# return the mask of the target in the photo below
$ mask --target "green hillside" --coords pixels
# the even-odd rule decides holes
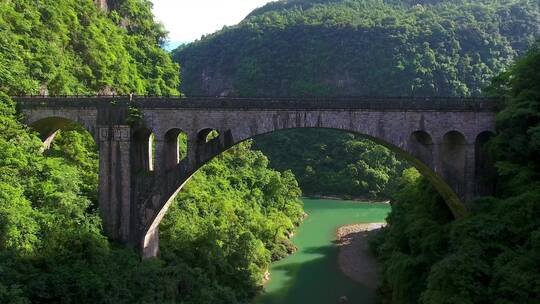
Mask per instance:
[[[534,0],[424,1],[344,0],[340,1],[281,1],[272,3],[255,11],[239,24],[207,36],[174,52],[175,61],[182,63],[183,84],[181,89],[188,95],[217,95],[224,94],[246,96],[317,95],[342,95],[361,96],[370,95],[463,96],[476,95],[518,55],[522,54],[540,33],[539,3]]]
[[[497,122],[498,133],[490,143],[490,152],[496,161],[498,181],[496,196],[482,198],[470,203],[472,214],[460,220],[453,220],[440,196],[434,191],[432,186],[416,172],[407,169],[402,179],[388,218],[389,227],[372,238],[372,246],[380,264],[380,292],[383,297],[382,303],[402,304],[463,303],[486,303],[505,304],[538,303],[540,296],[540,182],[540,170],[538,161],[540,153],[540,45],[536,45],[507,72],[498,77],[490,90],[500,96],[507,96],[507,105],[498,115]]]
[[[123,94],[133,92],[139,94],[178,94],[179,77],[177,65],[172,63],[169,56],[158,45],[165,40],[166,33],[162,27],[153,21],[148,1],[130,0],[116,1],[117,9],[107,14],[96,7],[93,1],[56,1],[52,4],[46,1],[14,0],[0,2],[0,91],[10,94],[36,94],[48,92],[50,94]]]
[[[188,95],[277,96],[367,96],[372,95],[385,96],[476,96],[482,94],[482,89],[490,84],[491,79],[503,71],[540,36],[540,9],[537,0],[462,0],[458,1],[338,0],[274,1],[256,10],[241,22],[174,51],[172,58],[182,66],[182,92]],[[390,182],[400,176],[403,165],[393,154],[358,136],[329,130],[301,130],[285,132],[256,139],[255,146],[270,158],[271,166],[280,170],[291,168],[305,193],[312,195],[329,195],[385,197],[395,189],[395,183]]]

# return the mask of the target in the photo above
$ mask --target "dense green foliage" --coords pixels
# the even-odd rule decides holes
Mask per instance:
[[[159,46],[165,37],[161,26],[153,21],[149,2],[144,0],[109,0],[110,11],[100,11],[91,0],[31,1],[7,1],[0,2],[0,274],[0,303],[243,303],[257,291],[269,263],[291,252],[294,248],[288,238],[303,216],[298,185],[290,172],[280,173],[267,168],[268,160],[245,143],[214,160],[192,178],[196,182],[189,185],[172,207],[161,228],[162,254],[159,258],[142,261],[136,252],[110,243],[103,234],[97,207],[98,159],[96,146],[91,136],[79,126],[73,125],[61,131],[54,140],[50,149],[42,153],[42,143],[36,135],[20,123],[14,104],[5,94],[30,93],[70,94],[99,93],[178,94],[178,67]]]
[[[498,75],[540,35],[540,8],[537,0],[435,0],[413,1],[391,0],[292,0],[272,2],[255,11],[239,24],[222,30],[173,51],[174,61],[181,63],[183,76],[182,91],[187,95],[294,96],[376,95],[381,96],[478,96],[490,82],[493,76]],[[340,132],[302,130],[298,132],[286,132],[256,139],[256,147],[269,157],[272,167],[280,169],[291,167],[305,193],[309,195],[384,196],[395,186],[387,184],[388,179],[400,174],[395,157],[372,142]]]
[[[506,108],[498,115],[497,121],[498,133],[491,145],[490,150],[497,160],[497,168],[500,174],[500,187],[501,194],[506,196],[519,194],[525,192],[533,187],[539,186],[540,176],[540,128],[540,41],[526,57],[518,62],[512,69],[498,77],[490,89],[498,95],[504,95],[508,96]]]
[[[214,160],[198,172],[174,204],[161,227],[162,253],[160,259],[140,262],[136,252],[112,246],[101,233],[101,222],[96,211],[97,162],[96,153],[89,134],[81,132],[77,127],[61,133],[46,156],[40,154],[41,142],[15,120],[13,105],[7,97],[2,97],[0,118],[3,126],[0,141],[1,160],[0,167],[0,267],[0,303],[56,302],[99,303],[156,303],[171,302],[194,303],[238,303],[254,295],[270,262],[292,252],[294,247],[287,238],[299,223],[303,214],[299,197],[300,191],[291,173],[280,173],[267,169],[268,160],[259,152],[251,151],[249,143],[245,143]]]
[[[372,241],[381,262],[382,285],[381,290],[386,303],[539,303],[540,294],[540,180],[538,133],[540,128],[540,44],[510,70],[496,80],[492,89],[508,96],[506,108],[498,115],[498,133],[490,143],[491,151],[495,158],[499,180],[497,196],[473,202],[474,210],[471,216],[451,223],[442,201],[425,182],[412,172],[405,173],[403,185],[396,197],[389,220],[389,227]]]
[[[220,31],[175,51],[174,59],[182,64],[183,79],[182,90],[189,95],[210,95],[229,94],[245,96],[319,95],[377,95],[458,96],[479,95],[482,88],[489,84],[492,77],[500,73],[518,54],[522,54],[540,33],[539,3],[534,0],[503,0],[415,1],[347,0],[307,1],[303,0],[272,3],[256,11],[238,25]]]
[[[290,169],[294,172],[304,193],[316,196],[357,197],[368,198],[380,198],[387,197],[396,189],[396,182],[404,167],[405,163],[399,160],[392,151],[363,137],[349,133],[323,129],[303,129],[301,130],[287,130],[271,135],[267,135],[256,139],[256,148],[262,150],[272,161],[272,167],[280,171]]]
[[[14,104],[2,94],[0,117],[2,121],[2,131],[0,137],[0,149],[2,154],[0,168],[0,248],[2,276],[0,278],[0,301],[4,303],[25,303],[45,301],[57,301],[72,302],[80,297],[84,297],[91,301],[106,292],[105,280],[100,280],[109,276],[108,284],[121,288],[122,280],[117,276],[111,276],[127,265],[122,263],[124,255],[136,262],[137,256],[127,251],[118,250],[113,252],[107,241],[101,234],[99,217],[93,212],[91,199],[82,195],[84,185],[92,180],[92,176],[86,176],[81,169],[85,164],[79,167],[77,159],[69,159],[74,155],[67,151],[66,158],[58,156],[58,151],[54,149],[55,156],[45,157],[39,152],[42,144],[39,139],[18,123],[15,116]],[[74,150],[84,151],[84,145],[73,145]],[[64,138],[70,137],[69,131]]]
[[[380,263],[381,280],[379,289],[383,298],[383,303],[419,303],[420,294],[426,289],[426,280],[432,266],[442,258],[446,252],[448,245],[448,226],[453,218],[446,205],[427,180],[423,179],[415,169],[409,169],[404,171],[400,181],[400,189],[394,194],[391,212],[387,219],[388,228],[371,240],[374,247]]]
[[[210,298],[193,298],[193,303],[235,303],[239,300],[245,301],[255,294],[255,286],[261,285],[263,276],[271,261],[281,258],[291,253],[295,248],[288,238],[303,217],[303,211],[300,199],[300,190],[291,172],[280,173],[267,169],[268,159],[261,153],[250,150],[250,142],[238,145],[226,153],[219,156],[200,170],[181,193],[160,227],[160,236],[162,252],[161,258],[172,264],[183,262],[206,276],[207,280],[186,279],[187,289],[195,293],[215,293]],[[210,281],[214,286],[204,286]]]
[[[84,94],[96,93],[109,94],[115,93],[122,94],[133,92],[137,94],[178,94],[179,77],[178,67],[157,44],[165,39],[165,31],[153,21],[148,1],[135,0],[117,1],[118,9],[108,13],[98,10],[92,1],[57,0],[52,3],[42,0],[5,0],[0,2],[0,90],[9,94]]]
[[[148,0],[109,0],[111,11],[99,11],[91,0],[29,1],[4,0],[0,4],[0,231],[0,303],[244,303],[254,294],[269,263],[295,250],[287,238],[302,218],[299,188],[291,172],[280,173],[268,168],[268,159],[245,143],[220,156],[199,171],[172,206],[160,229],[162,256],[142,262],[134,251],[111,244],[103,235],[97,209],[97,153],[90,135],[75,125],[61,132],[48,152],[41,153],[42,142],[18,121],[14,103],[4,94],[33,93],[68,94],[99,93],[178,94],[178,67],[159,46],[165,38],[163,28],[153,21]],[[238,26],[227,29],[176,52],[177,60],[184,63],[187,93],[286,95],[340,95],[385,93],[392,95],[474,95],[529,45],[539,30],[538,2],[524,0],[438,1],[383,1],[278,1],[258,10]],[[491,91],[508,96],[508,103],[498,120],[499,132],[490,145],[497,164],[499,181],[497,197],[478,200],[471,216],[455,222],[440,198],[415,170],[404,170],[387,228],[372,241],[381,262],[382,293],[387,303],[536,303],[540,297],[540,170],[537,160],[540,155],[540,47],[536,47],[512,69],[496,79]],[[389,151],[349,134],[318,131],[314,133],[291,132],[257,144],[269,153],[275,167],[282,169],[299,159],[303,160],[292,169],[312,194],[385,195],[397,186],[390,181],[403,167]],[[218,79],[211,86],[200,79]]]

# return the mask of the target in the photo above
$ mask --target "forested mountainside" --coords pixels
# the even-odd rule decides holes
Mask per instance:
[[[417,96],[479,96],[494,76],[504,71],[517,56],[522,55],[540,34],[540,8],[537,0],[436,0],[414,1],[383,0],[292,0],[272,2],[254,11],[238,25],[226,28],[174,51],[172,58],[182,66],[182,91],[187,95],[280,96],[392,95]],[[358,136],[329,130],[298,130],[257,138],[254,145],[270,158],[271,166],[280,170],[291,167],[306,195],[334,195],[384,197],[395,188],[395,184],[387,182],[399,177],[403,165],[389,152]]]
[[[370,95],[465,96],[481,94],[481,89],[489,84],[492,77],[500,73],[517,55],[522,54],[540,33],[539,3],[534,0],[389,1],[374,0],[308,1],[276,1],[254,12],[238,25],[230,27],[176,50],[173,57],[182,64],[183,81],[182,90],[189,95],[234,95],[245,96],[338,95],[361,96]]]
[[[95,93],[112,94],[126,94],[132,92],[138,94],[178,94],[179,77],[178,67],[160,47],[166,36],[164,29],[153,21],[148,1],[130,0],[116,1],[118,9],[106,14],[95,6],[94,1],[71,1],[63,0],[52,3],[45,1],[24,0],[18,1],[7,0],[0,3],[0,30],[2,34],[0,38],[0,88],[3,92],[11,95],[48,93],[53,94],[91,94]]]
[[[55,94],[179,94],[179,68],[159,45],[166,38],[163,28],[153,20],[149,0],[98,1],[108,9],[99,9],[94,0],[5,0],[0,3],[0,303],[245,303],[258,289],[269,263],[291,252],[294,248],[288,238],[303,217],[299,188],[291,172],[279,173],[267,167],[268,161],[261,153],[251,150],[249,141],[214,160],[196,175],[174,204],[161,227],[162,251],[160,258],[142,261],[135,251],[110,243],[103,234],[97,207],[97,148],[90,134],[75,125],[59,134],[48,151],[41,153],[42,143],[35,133],[21,123],[15,104],[7,95],[44,93]]]
[[[325,196],[349,198],[381,199],[390,197],[397,188],[399,178],[403,170],[409,165],[398,157],[394,152],[359,135],[327,129],[293,129],[255,138],[255,148],[268,155],[271,161],[271,167],[281,171],[290,169],[296,176],[304,194],[315,196]]]
[[[405,171],[388,219],[388,228],[371,239],[371,244],[380,262],[381,285],[380,289],[384,303],[400,304],[405,303],[488,303],[492,304],[515,303],[540,303],[540,194],[540,144],[540,44],[536,44],[527,55],[508,71],[496,79],[490,91],[507,98],[506,106],[497,117],[497,135],[489,142],[489,150],[495,159],[498,176],[498,190],[495,197],[482,198],[470,204],[473,208],[471,216],[453,221],[443,201],[424,178],[411,169]]]

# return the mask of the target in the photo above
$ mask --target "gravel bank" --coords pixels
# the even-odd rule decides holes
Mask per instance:
[[[368,223],[366,224],[357,224],[342,226],[337,231],[337,243],[340,248],[338,259],[339,267],[344,274],[361,284],[371,289],[376,289],[378,281],[376,265],[376,261],[369,251],[367,239],[367,232],[385,227],[386,223]]]

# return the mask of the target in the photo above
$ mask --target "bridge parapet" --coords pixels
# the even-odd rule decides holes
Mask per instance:
[[[485,98],[475,97],[471,98],[451,97],[322,97],[318,98],[300,97],[276,97],[260,98],[238,97],[162,97],[122,96],[53,96],[49,97],[36,96],[13,97],[22,108],[43,107],[106,107],[110,104],[114,104],[127,106],[132,105],[142,108],[195,109],[193,108],[231,109],[235,110],[242,109],[274,109],[316,109],[323,110],[350,109],[402,111],[413,110],[440,111],[473,111],[480,112],[485,111],[490,112],[499,110],[502,105],[503,100],[499,98]]]

